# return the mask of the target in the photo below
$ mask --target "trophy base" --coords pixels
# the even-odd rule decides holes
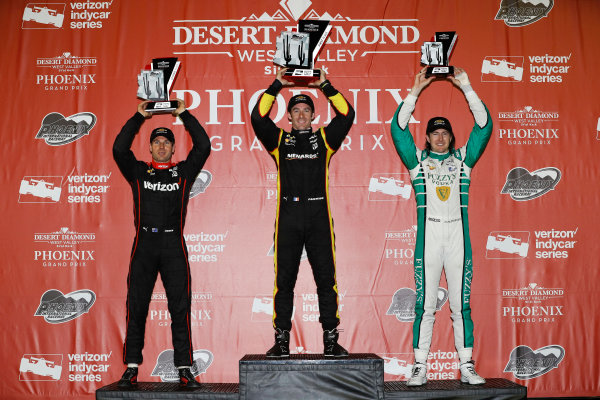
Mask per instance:
[[[321,74],[320,69],[289,68],[284,74],[283,78],[296,84],[297,85],[306,85],[319,79]]]
[[[425,78],[433,77],[440,78],[444,78],[449,75],[453,75],[454,73],[454,67],[452,66],[432,66],[428,67],[425,74]]]
[[[170,113],[178,108],[178,101],[158,101],[156,102],[151,102],[147,104],[145,111],[149,113],[155,114],[162,113]]]

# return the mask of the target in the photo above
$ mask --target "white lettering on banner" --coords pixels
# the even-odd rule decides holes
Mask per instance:
[[[190,234],[184,234],[184,238],[186,242],[186,246],[188,251],[188,258],[191,263],[200,262],[205,262],[212,263],[218,261],[218,256],[223,253],[226,247],[225,241],[228,237],[229,232],[227,231],[224,233],[207,233],[203,232]]]
[[[99,382],[103,379],[101,373],[109,372],[108,371],[110,367],[109,359],[111,358],[112,350],[110,353],[96,354],[86,352],[84,353],[80,353],[68,354],[69,365],[68,366],[70,382]]]
[[[67,192],[70,194],[67,199],[69,203],[99,203],[103,200],[103,195],[107,193],[110,186],[106,184],[110,178],[112,173],[112,172],[107,175],[100,174],[98,175],[93,175],[85,173],[84,175],[71,175],[67,177]]]
[[[564,240],[567,239],[573,239],[577,233],[578,227],[574,230],[557,230],[553,229],[545,231],[535,231],[535,247],[540,250],[536,252],[536,258],[541,259],[561,259],[569,257],[569,249],[573,249],[578,241],[572,240]]]
[[[529,56],[530,66],[530,81],[536,83],[561,83],[564,79],[564,75],[568,74],[571,66],[569,65],[551,65],[554,64],[569,64],[572,53],[567,56],[554,56],[547,54],[543,56]]]
[[[315,293],[302,293],[302,321],[307,322],[318,322],[319,320],[320,312],[319,314],[318,295]],[[343,301],[346,295],[346,292],[342,293],[338,293],[338,311],[341,313],[344,307]]]

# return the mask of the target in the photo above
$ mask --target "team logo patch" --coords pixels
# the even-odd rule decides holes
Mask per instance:
[[[451,190],[449,186],[438,186],[436,189],[436,193],[439,199],[444,202],[447,201],[450,195]]]

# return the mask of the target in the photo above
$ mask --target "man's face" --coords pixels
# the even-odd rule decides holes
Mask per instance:
[[[314,117],[311,107],[307,104],[303,103],[298,103],[292,107],[291,111],[288,113],[288,117],[291,122],[293,129],[300,130],[311,129],[311,123]]]
[[[170,161],[174,152],[174,145],[171,141],[166,138],[162,136],[157,136],[150,145],[150,151],[152,155],[152,159],[156,162],[163,163],[171,162]]]
[[[448,151],[452,135],[448,130],[441,128],[427,134],[427,141],[430,143],[432,151],[439,153],[444,153]]]

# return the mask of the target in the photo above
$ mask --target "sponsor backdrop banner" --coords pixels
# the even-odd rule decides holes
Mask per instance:
[[[250,127],[250,110],[277,74],[272,62],[278,33],[296,26],[299,19],[328,19],[333,29],[315,63],[356,108],[354,127],[330,165],[331,206],[335,224],[342,343],[353,352],[373,352],[385,358],[385,380],[405,380],[412,366],[411,329],[414,313],[413,253],[416,239],[416,207],[409,177],[392,145],[389,123],[398,104],[407,96],[419,69],[420,47],[438,31],[457,31],[458,37],[450,64],[466,69],[475,90],[489,108],[495,125],[491,141],[473,172],[470,208],[474,264],[472,300],[478,370],[484,377],[503,377],[528,386],[530,396],[598,396],[600,310],[597,233],[598,169],[595,160],[600,148],[600,103],[596,100],[600,3],[590,0],[333,1],[325,0],[192,1],[92,0],[40,2],[2,0],[0,16],[4,34],[1,66],[4,158],[2,179],[2,325],[0,356],[5,374],[0,394],[2,399],[51,398],[93,398],[94,389],[118,380],[123,370],[122,345],[125,332],[126,277],[134,232],[131,191],[112,158],[112,142],[123,124],[137,111],[137,76],[153,58],[177,57],[181,65],[170,96],[182,98],[210,135],[213,151],[193,187],[185,230],[193,281],[192,313],[195,372],[201,382],[238,382],[238,360],[246,353],[262,353],[272,344],[273,236],[276,201],[276,167]],[[167,297],[159,279],[150,306],[140,380],[175,381]],[[409,126],[422,147],[426,121],[437,114],[449,117],[459,146],[464,144],[474,122],[463,95],[448,82],[435,82],[422,93]],[[291,347],[294,353],[320,353],[322,348],[316,291],[308,262],[304,256],[297,285]],[[429,379],[457,379],[458,360],[453,344],[446,284],[442,278],[429,370]],[[149,160],[148,141],[150,129],[166,125],[177,135],[175,160],[184,159],[192,144],[181,122],[168,114],[146,120],[132,147],[138,159]],[[334,114],[320,90],[297,87],[282,90],[270,115],[280,127],[289,128],[285,107],[290,96],[304,92],[316,97],[315,127],[328,124]]]

